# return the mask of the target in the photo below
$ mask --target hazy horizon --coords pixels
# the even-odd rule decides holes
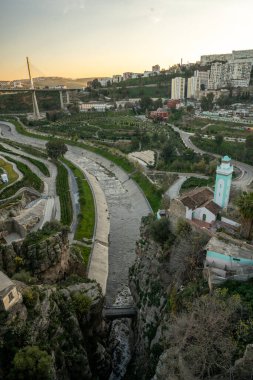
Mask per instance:
[[[249,0],[242,0],[240,3],[234,0],[176,0],[158,0],[154,2],[150,0],[127,0],[109,0],[105,2],[99,0],[46,0],[42,2],[37,0],[0,0],[0,18],[1,24],[0,43],[1,49],[0,80],[27,79],[26,56],[29,56],[32,64],[32,73],[33,77],[46,76],[54,76],[68,78],[82,78],[110,76],[128,71],[139,72],[150,70],[152,65],[159,64],[163,69],[180,62],[181,57],[184,63],[198,61],[202,54],[229,53],[233,50],[241,50],[253,48],[251,40],[252,30],[251,16],[253,12],[253,3]]]

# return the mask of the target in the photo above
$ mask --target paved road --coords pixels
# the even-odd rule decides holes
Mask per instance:
[[[238,161],[232,160],[232,164],[238,168],[242,172],[241,176],[233,180],[233,185],[234,185],[239,188],[246,190],[248,185],[249,186],[253,179],[253,166],[243,163]],[[195,146],[189,138],[195,134],[186,132],[171,124],[169,124],[174,130],[174,131],[178,132],[186,147],[190,148],[193,150],[197,153],[202,154],[206,154],[206,153],[215,157],[220,158],[221,156],[219,155],[206,152]]]
[[[141,217],[148,214],[151,210],[142,192],[133,180],[121,169],[106,159],[93,153],[77,147],[68,146],[69,152],[75,157],[76,163],[82,156],[82,161],[87,171],[97,178],[99,184],[104,192],[109,209],[110,219],[110,234],[109,257],[109,272],[107,284],[107,302],[112,303],[121,286],[128,283],[128,270],[135,260],[135,243],[139,236],[139,230]],[[20,135],[16,131],[14,126],[9,123],[0,123],[3,137],[35,146],[40,147],[45,147],[45,141]]]
[[[178,197],[182,184],[190,177],[184,176],[179,176],[179,177],[170,187],[167,191],[166,193],[169,197],[170,199],[174,199]]]

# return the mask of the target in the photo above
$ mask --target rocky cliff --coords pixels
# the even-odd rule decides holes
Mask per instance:
[[[252,346],[246,344],[253,342],[251,331],[252,309],[247,300],[246,290],[233,285],[215,289],[211,295],[208,286],[203,277],[204,246],[210,237],[201,231],[193,231],[186,222],[180,220],[176,227],[170,228],[169,223],[165,226],[162,221],[155,221],[151,218],[144,218],[141,229],[141,236],[136,248],[137,257],[129,275],[131,292],[138,309],[138,314],[134,329],[135,341],[132,362],[128,371],[127,379],[159,380],[224,379],[229,379],[232,373],[235,379],[245,379],[250,378],[253,357],[252,352]],[[163,238],[161,232],[165,231],[163,226],[167,227],[167,237]],[[242,308],[246,314],[241,314]]]
[[[69,272],[70,262],[70,252],[67,231],[63,229],[55,223],[51,223],[40,231],[28,235],[23,241],[15,242],[9,245],[0,245],[0,269],[6,272],[10,277],[21,270],[26,270],[41,281],[51,283],[61,279]]]
[[[63,284],[56,286],[42,285],[29,287],[20,284],[18,285],[23,295],[23,303],[15,306],[7,316],[0,315],[3,323],[0,332],[1,345],[0,350],[1,361],[0,366],[0,378],[4,379],[11,378],[19,379],[24,378],[28,379],[32,378],[29,374],[27,368],[28,364],[24,361],[20,367],[17,357],[27,348],[36,348],[40,353],[44,352],[48,359],[48,367],[46,372],[46,363],[42,363],[44,371],[42,375],[42,368],[37,368],[37,375],[33,378],[40,379],[57,379],[61,380],[78,379],[107,379],[110,372],[110,357],[105,348],[105,335],[103,322],[101,318],[102,313],[103,301],[100,287],[96,283],[90,282],[88,283],[76,283],[72,285]],[[31,363],[35,367],[37,363]]]

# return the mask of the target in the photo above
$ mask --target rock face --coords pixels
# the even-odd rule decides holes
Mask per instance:
[[[19,267],[28,271],[45,282],[54,282],[63,278],[65,274],[67,274],[69,270],[69,264],[70,258],[69,245],[66,231],[62,231],[37,242],[31,242],[25,240],[22,242],[13,243],[7,246],[5,245],[0,246],[0,268],[6,272],[11,277]]]
[[[168,232],[168,240],[162,245],[155,242],[151,235],[150,220],[146,219],[142,222],[141,237],[136,247],[137,258],[129,274],[130,287],[134,301],[138,309],[138,314],[134,329],[134,350],[131,363],[126,378],[128,380],[186,380],[209,379],[216,380],[229,379],[232,372],[233,378],[245,380],[251,376],[253,357],[252,345],[248,345],[243,357],[235,362],[234,366],[230,367],[234,358],[242,348],[241,343],[237,344],[234,337],[235,325],[240,326],[240,313],[233,303],[233,298],[218,291],[217,296],[209,293],[208,285],[203,279],[202,273],[205,254],[203,248],[209,239],[208,235],[200,231],[194,231],[183,225],[179,231],[173,225],[172,232]],[[215,359],[207,366],[201,355],[194,359],[200,365],[194,365],[192,358],[192,353],[201,351],[201,344],[203,344],[203,351],[206,350],[208,360],[219,351],[220,368]],[[226,331],[221,329],[220,335],[209,335],[215,331],[219,333],[220,324],[226,320]],[[200,343],[198,347],[194,346],[197,339]],[[218,341],[221,352],[215,347]],[[211,301],[215,307],[208,309]],[[220,315],[217,319],[214,310]],[[207,344],[207,336],[211,336]],[[215,297],[219,300],[215,304]],[[226,312],[230,308],[232,312]],[[249,334],[246,340],[251,338]],[[235,302],[239,302],[237,297]]]
[[[20,289],[23,294],[24,303],[13,308],[7,319],[0,329],[1,346],[0,351],[1,360],[0,367],[0,378],[5,378],[12,367],[11,363],[16,352],[21,348],[29,346],[36,346],[48,353],[52,359],[52,379],[66,380],[75,379],[85,380],[97,378],[102,379],[108,378],[111,365],[110,357],[105,348],[105,337],[104,326],[101,318],[103,303],[103,298],[100,287],[94,282],[80,283],[62,287],[40,285],[31,287],[24,286]]]

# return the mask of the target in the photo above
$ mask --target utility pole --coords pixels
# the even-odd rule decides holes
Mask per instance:
[[[40,115],[37,100],[35,91],[32,77],[31,76],[30,66],[29,62],[29,58],[27,57],[26,56],[28,71],[29,77],[31,85],[32,94],[33,110],[34,115],[35,119],[39,119],[40,117]]]

